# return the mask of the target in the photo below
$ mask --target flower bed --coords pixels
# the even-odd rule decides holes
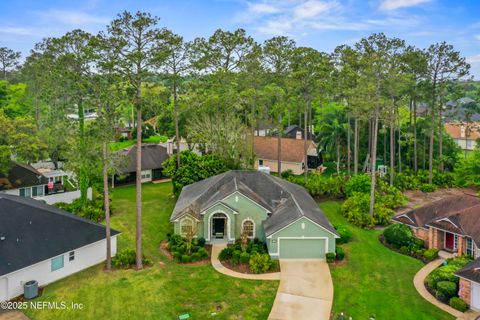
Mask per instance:
[[[245,241],[239,240],[233,245],[228,246],[221,251],[218,258],[224,266],[235,271],[243,273],[249,273],[258,274],[260,273],[279,272],[279,264],[278,260],[272,260],[269,254],[265,243],[261,242],[256,238],[252,241]]]
[[[173,235],[168,238],[168,243],[165,248],[170,252],[172,258],[181,263],[193,263],[205,260],[209,260],[210,255],[208,251],[205,247],[205,239],[200,237],[189,240],[178,235]]]
[[[458,296],[459,282],[459,278],[455,276],[455,272],[463,267],[472,260],[466,256],[456,258],[448,259],[445,264],[436,269],[427,276],[425,280],[425,286],[430,293],[440,301],[451,306],[460,311],[466,311],[468,307]]]

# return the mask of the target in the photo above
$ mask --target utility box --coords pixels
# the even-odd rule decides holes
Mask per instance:
[[[33,280],[26,282],[24,285],[24,297],[27,299],[32,299],[38,296],[38,282],[34,280]]]

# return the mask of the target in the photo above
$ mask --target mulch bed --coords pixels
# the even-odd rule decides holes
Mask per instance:
[[[183,265],[195,266],[202,265],[206,265],[210,264],[210,259],[212,250],[212,246],[207,244],[205,247],[209,255],[208,258],[199,261],[187,263],[180,263]],[[171,253],[167,248],[168,241],[166,240],[165,240],[160,243],[160,250],[169,260],[174,261],[174,259]]]
[[[248,264],[242,264],[234,265],[230,262],[232,261],[225,260],[221,260],[223,261],[220,261],[223,266],[234,271],[245,274],[256,274],[252,272],[251,271]],[[275,273],[281,271],[279,270],[277,271],[268,271],[261,274]]]
[[[400,250],[393,246],[387,243],[384,238],[383,234],[380,234],[378,238],[381,244],[382,244],[389,249],[398,253],[404,255],[412,257],[421,261],[425,264],[426,264],[432,261],[427,259],[422,255],[413,254],[400,251]]]

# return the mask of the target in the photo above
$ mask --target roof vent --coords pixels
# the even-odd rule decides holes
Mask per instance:
[[[0,241],[4,241],[5,240],[5,236],[0,236]]]

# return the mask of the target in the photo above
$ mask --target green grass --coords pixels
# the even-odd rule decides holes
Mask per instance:
[[[177,319],[179,314],[189,313],[193,319],[267,319],[278,287],[278,282],[240,280],[219,274],[210,265],[198,266],[190,266],[180,265],[165,258],[159,251],[159,244],[172,229],[169,218],[174,206],[175,201],[172,197],[171,184],[144,184],[143,189],[143,244],[144,252],[153,263],[151,267],[141,271],[127,270],[117,270],[111,273],[105,273],[101,264],[47,286],[38,301],[63,301],[83,304],[83,310],[27,310],[26,314],[33,319],[129,319]],[[114,215],[112,219],[112,227],[122,232],[118,242],[119,249],[130,247],[134,248],[135,222],[135,190],[133,186],[114,189],[113,194]],[[217,313],[216,317],[211,316],[212,311]]]
[[[367,319],[373,315],[375,319],[404,320],[430,319],[434,320],[455,319],[424,300],[417,292],[413,284],[413,278],[416,273],[423,265],[419,260],[393,252],[379,243],[378,236],[381,231],[375,230],[364,230],[350,225],[340,213],[340,203],[332,201],[320,202],[320,206],[333,224],[341,224],[348,225],[353,234],[353,240],[349,243],[344,245],[348,262],[344,265],[331,268],[334,286],[334,298],[333,310],[336,314],[343,312],[354,319]]]
[[[132,139],[134,140],[127,140],[116,142],[110,143],[110,150],[113,151],[117,151],[131,146],[135,144],[136,143],[136,139]],[[164,136],[155,135],[147,138],[142,141],[142,142],[147,143],[161,143],[166,142],[168,138]]]

